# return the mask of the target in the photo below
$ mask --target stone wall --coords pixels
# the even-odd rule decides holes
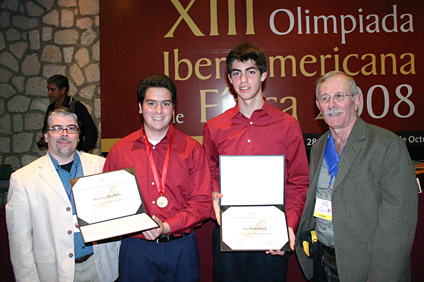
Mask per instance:
[[[100,132],[101,127],[100,120],[101,111],[100,104],[100,68],[99,13],[99,0],[3,0],[1,4],[0,23],[1,30],[0,39],[0,164],[11,164],[14,171],[46,153],[39,150],[36,144],[41,133],[45,112],[50,102],[47,93],[47,78],[55,74],[62,74],[68,77],[70,82],[70,95],[75,97],[85,105],[95,121]],[[100,154],[100,143],[93,153]]]

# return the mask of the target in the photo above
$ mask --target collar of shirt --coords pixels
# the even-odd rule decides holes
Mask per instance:
[[[61,106],[64,107],[69,107],[71,97],[68,95],[67,94],[62,102]]]
[[[145,144],[143,131],[143,127],[141,127],[138,131],[134,132],[129,139],[129,142],[132,142],[133,144],[132,150],[144,149],[145,148]],[[170,131],[168,130],[166,134],[162,140],[155,145],[153,146],[157,146],[162,143],[168,144],[168,143],[170,139]],[[174,131],[175,133],[175,129],[174,127]]]
[[[75,174],[75,177],[79,177],[83,176],[82,169],[81,170],[79,169],[76,171],[77,168],[81,168],[81,163],[79,154],[78,154],[76,150],[74,153],[74,158],[73,163],[70,174],[73,175]],[[59,165],[57,160],[52,156],[48,153],[49,156],[54,166],[57,170],[62,170],[61,166]]]
[[[72,195],[71,188],[69,180],[72,178],[82,177],[83,175],[83,171],[82,166],[79,155],[75,150],[73,164],[70,172],[66,171],[67,170],[62,169],[57,160],[55,160],[49,153],[49,156],[55,168],[68,195],[68,197],[75,211]]]
[[[263,111],[268,115],[272,117],[272,107],[269,103],[266,98],[262,98],[264,99],[264,103],[261,109],[255,110],[253,114],[251,115],[253,116],[255,112],[259,111]],[[230,110],[230,117],[231,119],[238,115],[239,114],[243,115],[240,111],[238,104],[236,104],[236,106],[231,109]]]

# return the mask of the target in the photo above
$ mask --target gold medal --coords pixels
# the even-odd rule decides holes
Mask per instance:
[[[166,197],[162,196],[160,196],[157,200],[157,205],[161,208],[163,208],[167,206],[168,205],[168,201]]]

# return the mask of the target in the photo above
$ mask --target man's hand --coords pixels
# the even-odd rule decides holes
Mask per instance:
[[[220,225],[220,210],[219,201],[223,196],[223,194],[218,192],[212,192],[212,196],[213,206],[216,218],[219,225]]]
[[[158,218],[154,215],[153,214],[152,218],[159,226],[159,227],[142,232],[143,235],[146,240],[153,240],[157,239],[160,235],[170,233],[171,231],[169,225],[165,222],[163,222]]]
[[[294,252],[295,242],[296,237],[293,229],[294,228],[288,227],[290,243],[290,249]],[[283,256],[285,253],[284,251],[278,250],[270,250],[266,252],[266,254],[277,255]]]

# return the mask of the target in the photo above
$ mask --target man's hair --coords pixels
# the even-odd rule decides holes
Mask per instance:
[[[62,75],[54,75],[50,77],[49,77],[47,81],[47,83],[51,83],[55,85],[59,88],[59,90],[63,89],[64,87],[66,88],[66,92],[64,93],[68,93],[69,89],[69,82],[68,78]]]
[[[72,116],[74,118],[76,126],[79,130],[79,125],[77,115],[70,109],[66,107],[58,107],[53,111],[49,112],[47,117],[44,122],[43,131],[43,133],[47,133],[49,128],[51,127],[51,121],[54,115]]]
[[[175,108],[177,90],[175,85],[171,78],[170,79],[167,75],[161,74],[153,74],[155,75],[150,75],[141,80],[138,87],[137,92],[137,96],[138,102],[142,105],[144,101],[147,89],[151,87],[165,88],[169,90],[171,92],[172,102]]]
[[[319,97],[319,89],[320,85],[326,81],[327,79],[338,75],[342,75],[346,77],[347,77],[349,85],[349,89],[352,100],[355,100],[355,95],[359,94],[359,90],[354,79],[343,72],[339,71],[330,71],[316,81],[316,91],[315,89],[316,99],[320,98]]]
[[[226,65],[228,73],[231,75],[231,71],[232,67],[234,61],[237,60],[241,62],[245,62],[251,59],[259,69],[261,74],[267,71],[267,63],[265,55],[260,49],[260,48],[255,45],[248,43],[244,43],[239,45],[230,51],[226,59]]]

